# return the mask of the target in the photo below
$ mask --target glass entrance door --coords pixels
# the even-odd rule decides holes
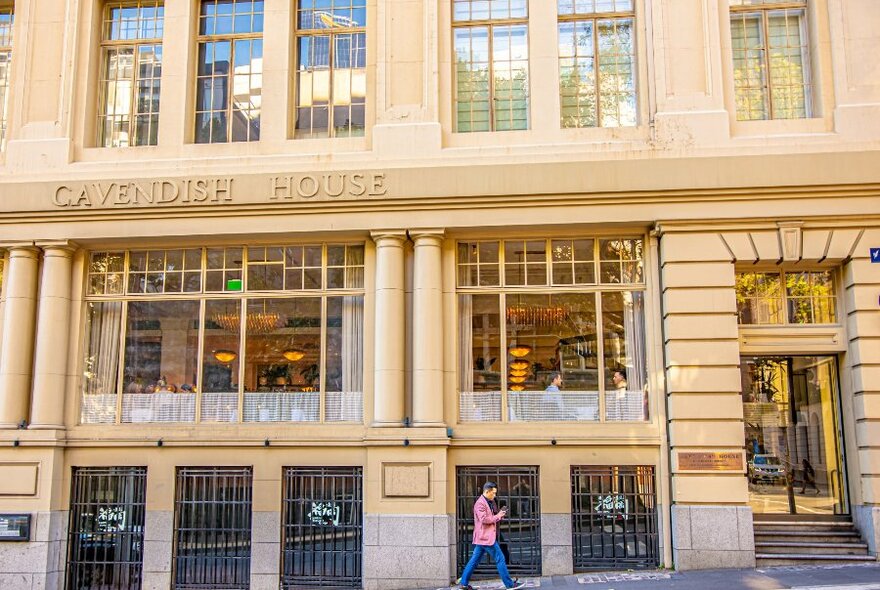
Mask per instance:
[[[848,513],[844,489],[838,412],[839,398],[836,357],[830,356],[807,356],[773,357],[742,357],[742,392],[750,503],[755,514],[835,515]]]

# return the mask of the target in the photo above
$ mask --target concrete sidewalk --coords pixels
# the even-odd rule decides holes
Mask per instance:
[[[571,576],[557,576],[541,578],[525,578],[527,588],[541,588],[591,590],[779,590],[787,589],[808,590],[880,590],[880,562],[861,565],[831,566],[798,566],[757,569],[695,571],[691,572],[679,572],[660,570],[637,572],[588,573]],[[471,582],[477,590],[501,590],[504,586],[497,580]],[[436,590],[457,590],[459,586],[451,586]]]

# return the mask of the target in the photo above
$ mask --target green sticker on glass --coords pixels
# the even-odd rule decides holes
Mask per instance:
[[[228,279],[226,283],[226,291],[242,291],[242,281],[239,277],[238,279]]]

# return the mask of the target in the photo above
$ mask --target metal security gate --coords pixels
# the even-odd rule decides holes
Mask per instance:
[[[252,469],[248,467],[179,467],[177,473],[175,515],[174,590],[203,590],[207,589],[246,590],[250,583],[252,488]]]
[[[309,587],[334,588],[357,588],[361,586],[362,564],[363,512],[362,467],[290,467],[284,469],[283,504],[282,590]]]
[[[508,567],[512,576],[539,576],[541,572],[541,554],[540,503],[537,466],[521,466],[479,467],[457,467],[456,490],[457,518],[457,572],[460,576],[472,553],[473,521],[473,505],[482,492],[482,485],[488,481],[494,482],[499,486],[496,501],[499,508],[508,507],[508,515],[501,523],[500,529],[502,546],[506,545],[509,554]],[[475,573],[475,578],[497,578],[497,571],[490,557],[485,557]]]
[[[114,588],[140,589],[142,577],[146,474],[146,467],[108,467],[92,468],[74,468],[72,477],[66,582],[66,590],[78,590]]]
[[[659,555],[654,466],[571,466],[573,556],[575,570],[657,567],[659,563]]]

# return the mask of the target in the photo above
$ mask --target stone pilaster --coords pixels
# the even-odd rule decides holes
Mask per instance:
[[[37,324],[33,391],[30,427],[40,429],[64,428],[64,396],[66,389],[66,381],[71,308],[72,256],[75,248],[67,245],[43,246],[44,254],[41,278]]]
[[[441,249],[443,238],[443,230],[425,230],[410,232],[415,244],[413,299],[413,419],[415,426],[443,426],[443,338],[444,318],[443,314]]]
[[[848,341],[848,366],[844,370],[851,370],[853,416],[855,421],[855,445],[859,457],[848,460],[850,469],[858,468],[858,473],[849,479],[860,487],[853,496],[852,514],[873,555],[880,553],[880,326],[877,294],[880,289],[880,265],[872,264],[868,258],[869,246],[880,244],[880,230],[875,229],[866,232],[859,243],[865,245],[856,250],[851,261],[844,266],[843,283]]]
[[[672,547],[675,566],[680,569],[755,566],[754,545],[746,479],[743,471],[687,471],[680,469],[677,458],[680,451],[741,451],[744,446],[735,291],[735,270],[730,253],[717,234],[670,233],[662,236],[660,244],[665,354],[668,398],[669,436],[672,458]]]
[[[34,345],[36,300],[39,249],[29,245],[8,247],[9,257],[4,281],[5,299],[4,320],[2,326],[2,345],[0,349],[0,428],[17,428],[22,421],[27,419]]]
[[[401,426],[404,417],[405,383],[405,304],[404,281],[404,243],[407,235],[403,230],[372,233],[376,245],[375,314],[374,360],[374,426],[385,427]]]

